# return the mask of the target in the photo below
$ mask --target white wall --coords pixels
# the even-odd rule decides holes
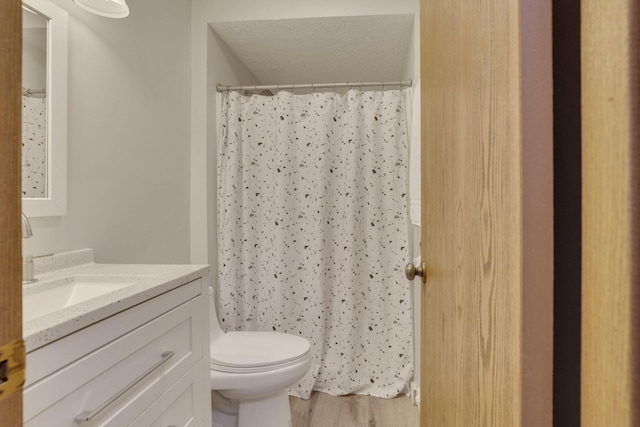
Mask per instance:
[[[420,398],[419,393],[421,369],[420,351],[421,339],[421,284],[419,278],[410,283],[413,288],[414,344],[414,358],[415,362],[414,381],[414,386],[418,388],[416,399]],[[419,2],[417,2],[417,9],[414,21],[414,32],[405,69],[405,75],[411,76],[414,84],[414,89],[413,98],[420,98],[417,85],[420,79],[420,29]],[[412,250],[410,256],[414,259],[420,255],[421,227],[412,224],[409,229]],[[421,128],[419,120],[417,123],[412,119],[421,117],[420,110],[420,102],[419,101],[412,104],[412,117],[409,119],[411,128],[411,138],[420,137],[419,133]],[[410,168],[416,164],[420,164],[420,160],[413,159],[410,162]]]
[[[207,210],[203,213],[207,214],[207,240],[208,256],[198,262],[207,263],[212,266],[212,271],[217,272],[217,184],[217,121],[219,105],[216,89],[216,82],[230,82],[227,84],[248,84],[259,83],[255,77],[217,35],[208,27],[207,34],[207,91],[200,91],[207,96],[207,115],[206,119],[207,131],[207,147],[213,147],[207,150],[206,156],[207,166],[207,183],[210,183],[206,198]]]
[[[42,89],[46,89],[46,28],[23,28],[23,34],[22,57],[22,86],[29,89],[35,90]]]
[[[30,89],[46,89],[46,73],[47,51],[47,20],[42,16],[23,9],[22,13],[23,27],[22,32],[23,36],[22,41],[22,87]]]
[[[68,0],[52,0],[69,13],[68,174],[68,216],[31,219],[35,237],[24,241],[23,253],[37,255],[92,246],[98,262],[163,263],[187,263],[190,259],[189,249],[190,53],[190,29],[191,9],[189,0],[129,0],[131,15],[124,19],[109,19],[90,14]]]

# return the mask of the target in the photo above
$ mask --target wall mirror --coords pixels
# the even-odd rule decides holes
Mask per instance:
[[[67,211],[67,49],[68,16],[67,12],[48,0],[23,0],[22,5],[23,39],[22,62],[22,209],[26,215],[32,217],[65,215]]]

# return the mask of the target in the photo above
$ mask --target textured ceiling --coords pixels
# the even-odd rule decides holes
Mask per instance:
[[[324,83],[362,81],[389,81],[406,79],[406,70],[413,29],[413,14],[388,15],[270,20],[223,22],[212,23],[211,27],[257,78],[263,84]]]

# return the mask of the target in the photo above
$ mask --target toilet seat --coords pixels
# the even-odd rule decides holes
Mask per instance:
[[[310,350],[310,343],[304,338],[289,334],[274,332],[243,331],[228,332],[211,343],[210,350],[210,369],[220,372],[235,373],[255,373],[269,371],[284,368],[298,364],[307,357]]]
[[[236,374],[266,373],[277,371],[286,368],[298,365],[308,360],[307,354],[297,359],[278,364],[253,367],[233,367],[214,364],[216,363],[210,363],[210,370],[215,371],[219,373]]]

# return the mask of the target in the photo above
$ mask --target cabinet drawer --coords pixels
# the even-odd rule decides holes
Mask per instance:
[[[205,386],[203,383],[205,379],[200,369],[197,366],[181,379],[168,391],[161,397],[130,426],[133,427],[166,427],[170,426],[181,427],[194,427],[201,425],[203,416],[203,400],[201,397],[201,392]]]
[[[25,407],[24,411],[25,427],[51,426],[62,427],[76,427],[75,417],[85,411],[93,411],[125,389],[137,378],[159,362],[164,352],[173,351],[173,355],[100,412],[85,425],[122,427],[129,424],[202,358],[202,328],[205,320],[201,308],[201,297],[197,297],[128,333],[25,389],[24,393]]]
[[[201,294],[202,280],[198,279],[147,301],[96,323],[28,353],[26,361],[27,365],[25,388],[37,382],[111,342],[128,333],[137,327],[150,321],[192,299]]]

